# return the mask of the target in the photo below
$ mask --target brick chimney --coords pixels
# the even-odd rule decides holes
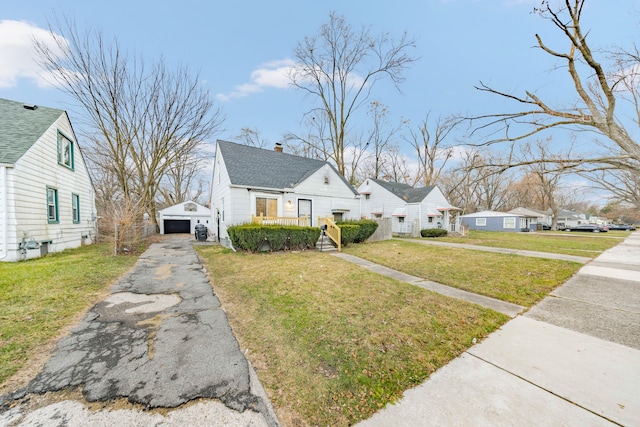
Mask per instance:
[[[274,151],[279,152],[283,152],[283,148],[281,143],[276,143],[274,149]]]

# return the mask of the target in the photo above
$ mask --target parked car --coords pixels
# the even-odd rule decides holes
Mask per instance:
[[[564,231],[572,231],[593,232],[607,232],[609,228],[602,226],[587,224],[580,224],[580,225],[569,227],[564,228]]]
[[[541,225],[543,231],[544,230],[551,230],[551,225],[546,223],[539,223],[537,224]]]
[[[631,231],[635,231],[636,227],[632,225],[625,224],[619,225],[621,224],[609,224],[608,227],[609,230],[614,230]]]

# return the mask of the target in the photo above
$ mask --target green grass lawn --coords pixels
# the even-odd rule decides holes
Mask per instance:
[[[581,264],[573,262],[476,251],[464,249],[425,245],[409,240],[395,240],[356,245],[344,249],[345,253],[352,254],[399,271],[468,291],[529,307],[539,301],[552,290],[566,281],[580,268]]]
[[[381,276],[327,254],[312,252],[261,254],[241,254],[213,246],[198,246],[197,250],[208,266],[215,292],[220,296],[233,328],[276,408],[279,417],[285,425],[351,425],[370,416],[383,406],[400,398],[404,390],[421,383],[433,372],[460,354],[471,345],[473,338],[480,339],[508,320],[506,316],[481,307],[432,293],[420,288]]]
[[[109,285],[136,263],[136,257],[111,256],[111,247],[107,245],[92,245],[53,254],[41,258],[15,263],[0,263],[0,384],[21,368],[32,355],[38,352],[38,348],[59,335],[61,330],[74,321],[79,313],[91,306],[98,296],[103,295]]]
[[[481,246],[498,247],[514,249],[556,253],[581,256],[594,258],[604,251],[618,244],[624,237],[628,236],[628,232],[588,233],[547,231],[534,233],[500,232],[494,232],[470,230],[467,236],[463,237],[450,236],[438,238],[437,241],[471,244]]]

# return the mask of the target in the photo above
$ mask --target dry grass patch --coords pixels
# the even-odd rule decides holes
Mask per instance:
[[[378,409],[400,397],[403,391],[422,382],[433,372],[469,347],[473,338],[482,338],[507,320],[506,316],[477,306],[438,295],[373,273],[329,255],[315,252],[267,254],[237,254],[219,247],[197,247],[198,251],[209,267],[214,289],[220,296],[233,328],[259,375],[278,413],[286,425],[349,425],[369,417]]]
[[[474,245],[494,247],[555,253],[595,258],[604,251],[618,244],[625,235],[617,233],[602,233],[598,234],[588,233],[562,233],[551,231],[531,233],[503,232],[494,232],[470,230],[467,236],[463,237],[450,236],[438,238],[437,240],[446,242],[472,244]]]
[[[527,257],[436,246],[423,245],[409,240],[392,240],[377,243],[363,244],[345,248],[345,252],[409,274],[475,293],[530,307],[567,280],[580,268],[581,264],[574,262]]]

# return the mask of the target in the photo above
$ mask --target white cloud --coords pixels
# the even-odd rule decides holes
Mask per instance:
[[[34,38],[49,45],[55,51],[55,43],[49,31],[38,27],[31,23],[24,21],[0,20],[0,59],[0,87],[7,88],[16,86],[20,78],[32,79],[40,87],[50,87],[51,83],[43,75],[42,70],[35,60],[36,56],[34,45]]]
[[[263,64],[251,73],[249,82],[237,86],[229,93],[216,95],[217,99],[223,102],[227,102],[233,99],[246,97],[252,94],[261,92],[268,88],[285,89],[289,87],[289,74],[295,65],[295,61],[288,59],[284,59]]]

